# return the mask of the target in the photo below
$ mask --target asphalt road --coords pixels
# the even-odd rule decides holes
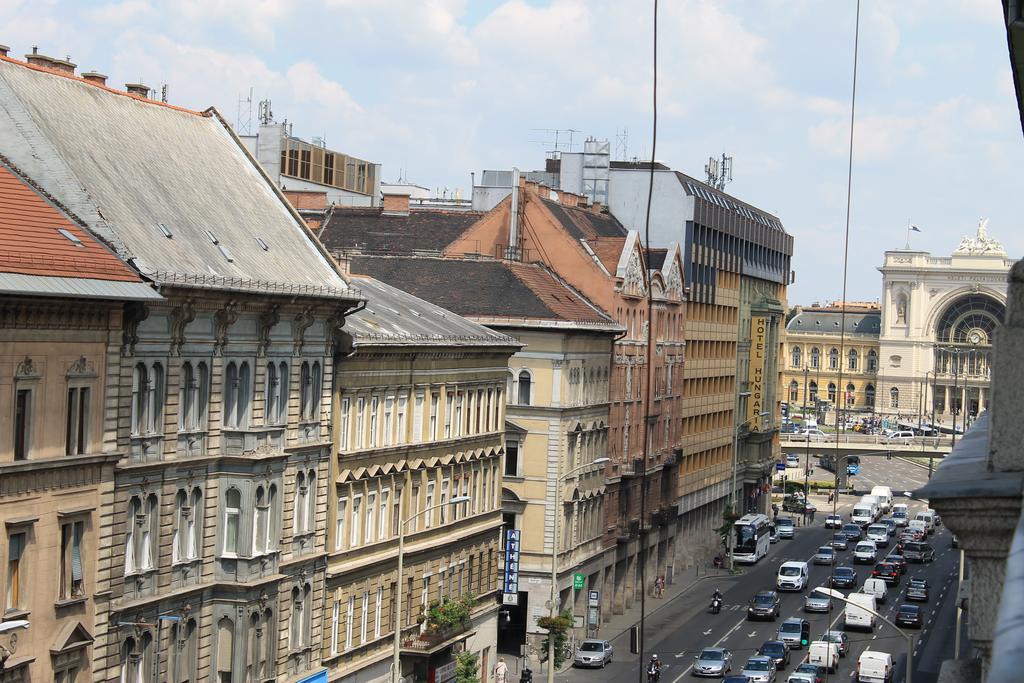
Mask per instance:
[[[796,538],[772,545],[768,556],[755,565],[743,567],[742,575],[722,580],[718,586],[726,596],[721,614],[711,615],[707,608],[714,585],[708,582],[673,601],[648,618],[645,630],[645,658],[655,651],[665,664],[660,683],[679,683],[693,679],[690,665],[703,647],[728,647],[734,655],[733,672],[738,674],[746,661],[764,641],[774,639],[776,630],[785,618],[800,617],[810,621],[812,641],[830,627],[840,631],[843,626],[842,606],[835,601],[832,614],[809,614],[802,610],[805,593],[781,593],[782,615],[778,622],[746,620],[746,604],[757,590],[773,589],[778,566],[785,560],[810,560],[817,548],[830,538],[832,531],[823,528],[824,517],[832,511],[820,509],[813,525],[796,529]],[[910,564],[909,576],[930,581],[930,601],[920,604],[926,619],[922,629],[908,631],[914,634],[914,683],[934,683],[940,662],[952,655],[959,552],[950,547],[951,534],[943,526],[930,539],[937,557],[931,564]],[[854,479],[858,491],[878,484],[891,486],[898,502],[909,503],[911,514],[927,506],[922,502],[903,498],[902,493],[922,485],[928,472],[898,459],[862,458],[862,474]],[[847,631],[852,649],[828,681],[851,681],[858,656],[865,649],[886,651],[894,657],[896,683],[904,679],[907,640],[881,621],[872,632]],[[605,669],[583,670],[573,669],[557,677],[560,683],[647,681],[636,655],[630,654],[628,637],[614,639],[615,658]],[[905,576],[897,586],[890,586],[887,599],[879,611],[890,618],[901,603],[907,580]],[[860,585],[870,573],[872,565],[853,565],[852,550],[840,551],[837,564],[856,568]],[[825,585],[831,570],[829,566],[812,566],[810,587]],[[779,683],[805,658],[805,650],[792,650],[790,663],[778,672]],[[841,496],[836,511],[845,517],[859,496]]]

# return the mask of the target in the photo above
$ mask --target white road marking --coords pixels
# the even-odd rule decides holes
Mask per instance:
[[[712,629],[709,629],[703,632],[704,637],[712,633]]]

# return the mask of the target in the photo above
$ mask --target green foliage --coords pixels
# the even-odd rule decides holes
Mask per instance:
[[[723,546],[728,548],[728,538],[730,533],[732,533],[733,525],[742,516],[732,512],[732,506],[727,503],[724,508],[722,516],[723,524],[714,530],[720,535]]]
[[[468,594],[459,598],[453,599],[446,596],[440,600],[431,601],[420,621],[426,621],[426,631],[443,631],[464,624],[469,618],[471,609],[478,604],[474,597]]]
[[[571,610],[566,610],[556,617],[543,617],[537,620],[538,626],[547,630],[548,634],[541,643],[540,660],[546,663],[548,656],[548,639],[554,635],[555,665],[556,669],[561,667],[565,662],[564,652],[568,631],[574,624],[573,614]]]
[[[455,679],[456,683],[479,683],[479,659],[477,655],[470,651],[466,650],[456,655],[456,662]]]

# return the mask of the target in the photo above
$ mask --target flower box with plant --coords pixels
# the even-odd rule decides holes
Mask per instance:
[[[420,623],[424,625],[424,634],[439,634],[448,633],[465,626],[469,620],[471,610],[478,604],[474,596],[466,595],[459,598],[444,597],[439,600],[432,600],[420,618]]]

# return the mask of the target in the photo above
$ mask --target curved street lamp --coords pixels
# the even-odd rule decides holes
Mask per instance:
[[[913,634],[908,633],[898,627],[891,621],[883,615],[872,609],[856,603],[848,599],[839,591],[831,588],[819,587],[816,590],[847,604],[853,605],[870,613],[880,619],[907,640],[905,683],[912,683],[912,659],[914,638]]]

